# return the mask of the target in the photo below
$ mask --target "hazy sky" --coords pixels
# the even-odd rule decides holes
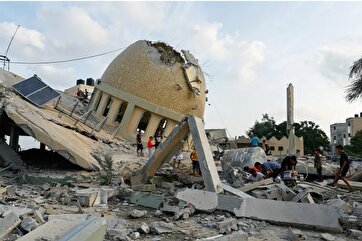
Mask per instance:
[[[295,90],[295,121],[310,120],[317,122],[329,136],[329,124],[341,122],[357,113],[362,112],[361,101],[350,104],[345,101],[344,92],[348,83],[348,72],[352,62],[362,56],[362,2],[131,2],[0,2],[0,54],[4,54],[9,41],[16,28],[17,24],[21,25],[7,56],[13,61],[34,61],[67,59],[95,54],[127,46],[136,41],[142,39],[167,42],[178,50],[188,49],[198,58],[206,75],[210,105],[206,106],[205,120],[207,128],[227,128],[232,136],[241,135],[266,113],[274,117],[277,123],[286,120],[286,89],[289,83],[293,83]],[[12,65],[10,70],[26,78],[31,76],[35,73],[51,86],[57,89],[63,90],[74,85],[77,78],[100,78],[107,66],[118,53],[108,55],[83,61],[51,65]]]

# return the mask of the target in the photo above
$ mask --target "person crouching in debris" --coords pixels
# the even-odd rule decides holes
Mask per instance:
[[[341,179],[345,182],[345,183],[347,186],[349,191],[351,192],[352,190],[352,188],[346,178],[347,173],[350,167],[350,166],[347,154],[344,151],[344,149],[342,145],[338,145],[334,148],[336,148],[336,152],[340,154],[340,168],[336,174],[333,183],[330,183],[327,185],[331,186],[335,186],[340,178]]]
[[[154,153],[155,149],[155,146],[153,140],[154,140],[153,136],[150,136],[147,144],[148,150],[148,158],[151,158]]]
[[[321,150],[318,148],[316,148],[314,154],[314,166],[316,169],[318,176],[318,182],[323,182],[322,167],[322,159]]]
[[[137,156],[143,156],[144,154],[143,155],[143,150],[142,135],[141,130],[139,130],[137,136],[136,135],[137,151]]]
[[[256,162],[255,165],[256,168],[261,168],[264,175],[264,179],[267,178],[271,177],[276,178],[280,172],[281,168],[281,166],[279,163],[272,161],[268,161],[262,164],[260,162]]]
[[[192,146],[192,151],[190,155],[190,156],[192,163],[193,175],[198,176],[200,175],[200,167],[197,153],[194,146],[193,148]]]
[[[285,157],[281,164],[281,176],[283,179],[284,175],[284,172],[291,172],[291,176],[297,175],[296,169],[297,159],[295,155],[291,156],[287,156],[286,159]]]
[[[264,175],[261,173],[256,171],[256,169],[252,167],[252,168],[247,167],[243,169],[245,170],[244,171],[248,170],[247,172],[251,174],[247,177],[246,182],[254,182],[261,181],[263,179]]]

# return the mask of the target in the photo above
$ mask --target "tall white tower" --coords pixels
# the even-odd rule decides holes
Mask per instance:
[[[294,88],[292,84],[290,83],[287,89],[287,130],[289,142],[288,151],[288,155],[295,155],[296,153],[296,139],[294,125],[293,127],[294,121]]]

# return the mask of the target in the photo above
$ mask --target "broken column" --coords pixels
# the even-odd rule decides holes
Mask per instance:
[[[287,89],[287,130],[289,143],[288,150],[288,155],[295,155],[296,153],[296,139],[294,125],[293,127],[294,121],[294,88],[292,84],[290,83]]]

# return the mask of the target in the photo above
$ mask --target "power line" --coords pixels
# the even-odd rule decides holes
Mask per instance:
[[[54,64],[71,62],[76,61],[93,58],[101,56],[115,52],[125,49],[127,47],[124,47],[120,48],[106,52],[101,53],[87,56],[82,57],[74,58],[63,60],[45,61],[32,62],[22,61],[10,61],[10,63],[14,64],[33,65],[50,64]]]

